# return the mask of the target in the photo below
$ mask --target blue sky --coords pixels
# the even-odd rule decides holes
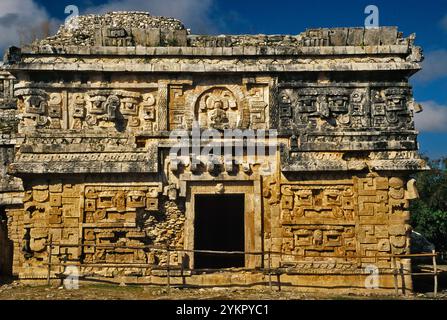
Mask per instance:
[[[53,19],[57,22],[63,21],[67,15],[64,12],[66,5],[76,5],[81,13],[95,13],[113,10],[144,10],[156,15],[172,16],[181,19],[193,33],[233,33],[295,34],[312,27],[363,26],[365,18],[364,10],[367,5],[376,5],[380,11],[380,25],[396,25],[406,35],[417,33],[416,43],[423,47],[426,58],[423,71],[412,80],[416,100],[425,106],[425,111],[417,116],[417,126],[421,132],[419,139],[421,152],[433,157],[447,156],[447,0],[365,1],[361,0],[339,1],[317,0],[309,1],[287,0],[266,1],[240,0],[81,0],[52,1],[47,0],[0,0],[0,32],[3,38],[0,42],[0,48],[17,40],[9,26],[6,37],[2,30],[12,13],[23,23],[29,23],[43,19]]]

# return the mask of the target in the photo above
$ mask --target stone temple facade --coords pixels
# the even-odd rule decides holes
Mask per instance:
[[[395,27],[314,29],[295,35],[192,35],[179,21],[138,12],[82,16],[60,29],[56,35],[20,49],[11,47],[5,57],[5,73],[1,74],[1,154],[3,162],[0,198],[3,210],[2,236],[11,246],[11,254],[3,259],[5,266],[10,261],[12,274],[24,281],[46,280],[50,254],[52,279],[64,271],[61,262],[81,266],[81,275],[137,282],[164,282],[166,275],[164,267],[183,268],[186,284],[239,284],[266,283],[268,265],[281,272],[280,281],[285,285],[316,289],[321,288],[364,290],[371,266],[378,268],[380,289],[393,290],[392,255],[409,253],[409,200],[418,197],[414,182],[409,175],[427,167],[419,155],[413,116],[422,107],[414,101],[408,79],[421,68],[422,50],[414,44],[414,36],[404,37]],[[229,129],[258,133],[263,132],[262,145],[269,146],[269,162],[248,156],[249,143],[244,143],[238,160],[205,149],[213,142],[233,143],[223,132]],[[208,138],[198,149],[178,158],[173,156],[177,140],[171,137],[178,130],[192,134],[195,124],[222,134]],[[246,256],[212,256],[191,251],[200,250],[246,251]],[[399,286],[411,289],[411,278],[399,278]],[[222,272],[197,272],[198,269],[233,268]],[[408,259],[400,261],[407,271],[411,267]],[[148,247],[165,248],[169,245],[173,251],[153,250]],[[54,245],[50,253],[47,245],[50,239]]]

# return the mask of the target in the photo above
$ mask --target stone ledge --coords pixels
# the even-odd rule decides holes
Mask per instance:
[[[329,172],[352,171],[361,171],[369,169],[377,171],[419,171],[431,169],[426,165],[425,160],[411,159],[405,160],[376,160],[370,161],[366,160],[362,161],[361,160],[355,161],[326,161],[304,162],[303,161],[291,162],[281,165],[281,171],[286,172]]]
[[[11,164],[9,168],[9,172],[16,175],[23,174],[47,174],[51,173],[58,174],[69,174],[92,173],[98,174],[103,173],[158,173],[158,167],[148,163],[130,162],[111,162],[107,163],[95,161],[84,162],[74,161],[61,163],[55,162],[50,163],[32,162],[28,162],[24,163],[18,162]]]
[[[14,138],[0,138],[0,146],[4,146],[6,145],[10,146],[15,145],[17,144],[17,140]]]
[[[124,72],[142,72],[149,73],[172,72],[192,73],[215,72],[254,72],[258,73],[273,72],[290,72],[355,71],[413,71],[420,70],[421,66],[417,63],[413,62],[371,63],[358,63],[354,62],[348,63],[322,63],[318,64],[300,63],[301,64],[287,62],[275,64],[265,64],[261,62],[257,63],[254,59],[252,62],[244,62],[239,66],[233,63],[229,63],[222,65],[215,64],[179,63],[170,62],[160,63],[140,63],[117,65],[110,64],[86,63],[78,64],[54,63],[40,63],[36,62],[32,64],[23,63],[9,67],[11,70],[50,71],[71,71],[75,72],[79,71]]]
[[[7,192],[9,191],[0,193],[0,204],[3,205],[18,205],[23,204],[23,192],[16,192],[19,190],[13,190],[15,191]]]
[[[94,55],[117,56],[221,56],[296,56],[315,55],[320,56],[331,55],[376,55],[409,54],[410,47],[407,43],[403,45],[384,45],[362,46],[327,46],[305,47],[284,46],[278,47],[257,46],[231,47],[125,47],[85,47],[79,46],[55,47],[46,46],[34,47],[27,47],[22,49],[22,55],[62,55],[89,56]]]

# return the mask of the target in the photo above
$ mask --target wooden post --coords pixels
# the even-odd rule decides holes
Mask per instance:
[[[433,256],[433,261],[434,279],[434,297],[438,296],[437,295],[438,283],[437,271],[436,254],[435,250],[432,250]]]
[[[279,268],[281,265],[281,261],[283,260],[282,258],[283,254],[281,250],[279,253],[279,259],[278,268],[276,268],[277,281],[278,289],[279,293],[281,290],[280,274],[280,270]]]
[[[184,255],[182,255],[181,268],[181,273],[182,283],[182,287],[185,288],[186,286],[186,279],[184,275]]]
[[[394,284],[395,294],[398,295],[398,278],[396,261],[396,257],[394,256],[392,256],[393,274],[394,280]]]
[[[277,276],[278,290],[280,293],[281,289],[281,284],[280,277],[280,273],[281,272],[277,271]]]
[[[401,277],[402,293],[404,295],[406,295],[406,290],[405,277],[405,273],[402,261],[401,259],[399,262],[399,269]]]
[[[168,245],[167,250],[167,291],[169,295],[170,293],[170,288],[171,290],[170,281],[170,250]]]
[[[268,254],[268,271],[269,281],[269,285],[270,291],[274,290],[272,288],[272,283],[271,266],[271,251],[269,251]]]
[[[47,261],[48,265],[47,280],[47,285],[50,286],[51,267],[51,263],[52,249],[52,236],[50,233],[49,238],[49,242],[47,247],[48,257]]]

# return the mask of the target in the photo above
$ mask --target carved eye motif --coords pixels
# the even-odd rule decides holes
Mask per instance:
[[[152,107],[148,107],[144,109],[144,120],[150,121],[148,120],[154,120],[155,118],[155,109]]]
[[[147,94],[143,95],[144,104],[148,106],[154,106],[156,102],[156,100],[153,94]]]
[[[94,212],[93,217],[95,221],[99,221],[105,219],[107,215],[106,212],[106,210],[98,210]]]
[[[106,106],[109,108],[115,109],[115,110],[119,107],[120,103],[120,101],[118,97],[114,96],[109,96],[106,102]]]
[[[283,103],[287,104],[290,103],[290,99],[288,95],[284,94],[283,93],[280,97],[280,101]]]
[[[79,118],[83,118],[85,115],[85,110],[83,106],[84,105],[75,105],[74,110],[73,117]]]
[[[362,100],[362,96],[361,94],[356,92],[357,93],[353,93],[352,98],[353,102],[360,102]]]
[[[321,244],[323,240],[323,234],[321,230],[315,230],[313,234],[313,237],[316,244]]]
[[[29,98],[29,103],[31,107],[35,108],[39,106],[41,101],[38,97],[34,96],[33,96]]]

